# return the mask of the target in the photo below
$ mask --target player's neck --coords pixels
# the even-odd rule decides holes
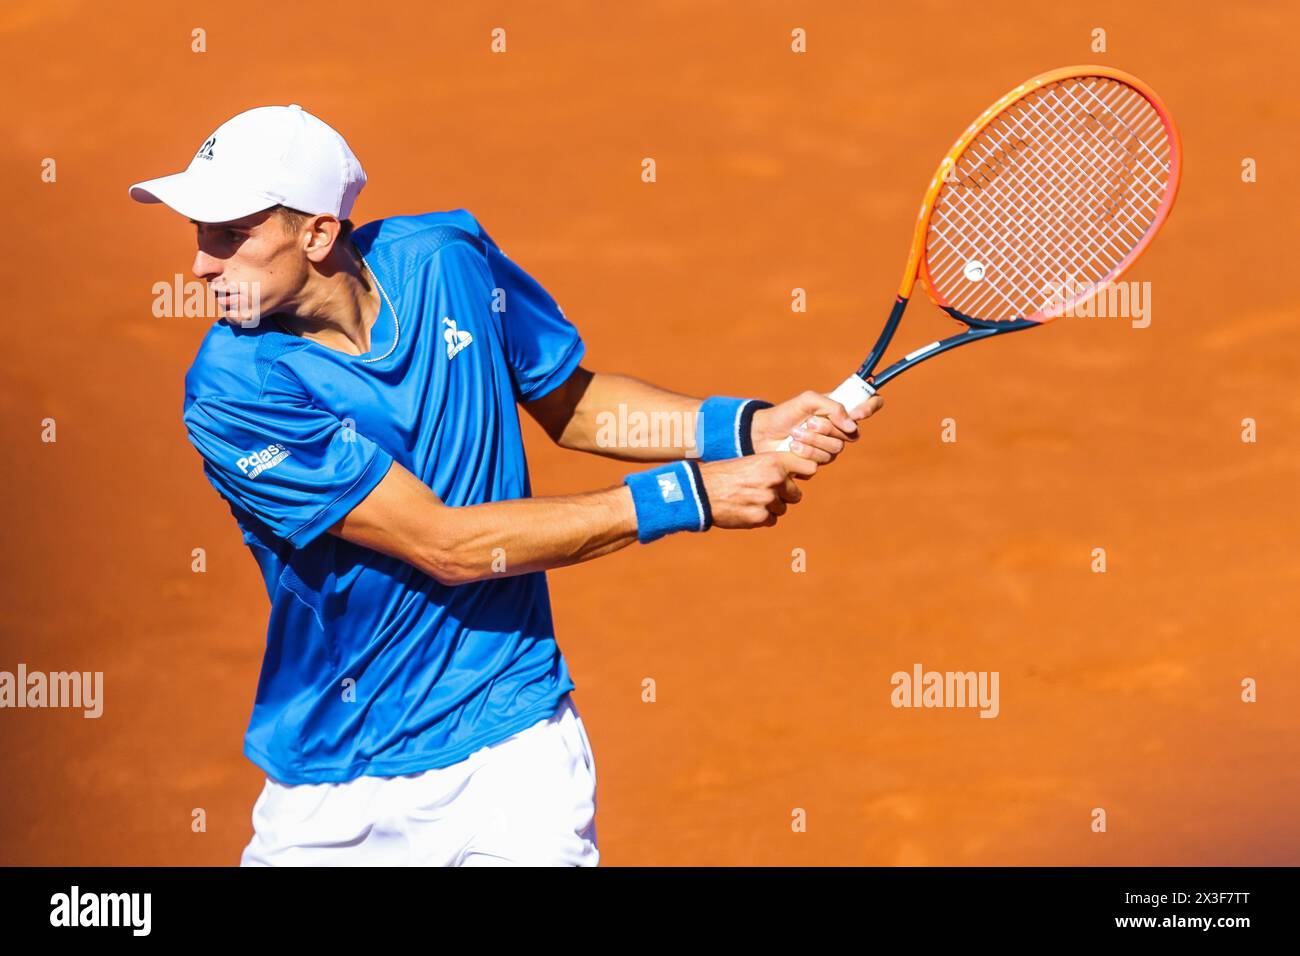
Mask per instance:
[[[299,296],[292,314],[278,317],[287,330],[348,354],[361,355],[370,350],[371,332],[380,311],[381,297],[373,277],[364,267],[359,257],[349,243],[333,251],[325,268],[314,271]]]

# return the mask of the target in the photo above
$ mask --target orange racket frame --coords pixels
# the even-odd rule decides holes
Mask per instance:
[[[850,376],[829,395],[850,411],[874,394],[881,385],[909,368],[942,352],[981,339],[1038,326],[1091,299],[1102,287],[1128,269],[1145,250],[1168,217],[1177,194],[1182,172],[1182,143],[1168,107],[1146,83],[1126,72],[1100,65],[1078,65],[1051,70],[1025,81],[992,104],[962,133],[945,155],[929,184],[919,211],[908,257],[894,306],[875,346],[856,374]],[[1159,204],[1149,225],[1136,243],[1101,279],[1075,294],[1051,302],[1048,307],[1011,320],[989,321],[959,312],[936,290],[926,255],[927,238],[935,204],[951,173],[974,139],[1007,110],[1042,87],[1072,78],[1096,76],[1120,82],[1139,93],[1153,108],[1165,130],[1169,148],[1168,169]],[[893,337],[919,276],[930,300],[968,328],[964,332],[914,350],[876,375],[875,369]],[[781,448],[790,447],[788,438]]]

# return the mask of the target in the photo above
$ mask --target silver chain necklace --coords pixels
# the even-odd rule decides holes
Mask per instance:
[[[398,320],[398,312],[393,307],[393,303],[386,292],[380,279],[376,274],[354,243],[351,248],[356,248],[356,255],[361,256],[361,263],[374,281],[374,285],[380,286],[380,294],[389,307],[389,311],[393,314],[393,343],[386,352],[371,359],[361,359],[361,362],[379,362],[391,355],[398,345],[398,339],[402,338],[402,324]]]
[[[394,319],[394,339],[389,349],[383,355],[371,358],[363,358],[359,360],[364,363],[372,363],[380,361],[391,355],[395,349],[400,339],[400,321],[393,305],[376,274],[358,248],[353,243],[353,247],[366,270],[371,276],[379,290],[384,303],[386,303]],[[289,331],[279,320],[275,319],[277,325],[287,334],[296,334]]]

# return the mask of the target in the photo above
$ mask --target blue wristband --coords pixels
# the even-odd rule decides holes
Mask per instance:
[[[755,399],[746,399],[721,396],[712,396],[704,401],[698,415],[696,427],[696,448],[700,460],[711,461],[736,458],[754,454],[751,436],[752,419],[755,412],[763,408],[772,407],[771,403]]]
[[[685,460],[626,476],[624,482],[631,490],[638,522],[638,540],[645,545],[667,534],[680,531],[706,531],[712,524],[712,515],[698,465],[695,461]]]

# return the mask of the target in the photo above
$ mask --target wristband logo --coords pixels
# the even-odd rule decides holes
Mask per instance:
[[[684,500],[684,495],[679,480],[675,474],[668,473],[658,475],[657,479],[662,498],[665,503],[674,503]]]
[[[272,444],[261,450],[251,453],[238,459],[235,464],[249,479],[256,479],[261,473],[274,467],[287,458],[291,453],[288,449],[276,444]]]

